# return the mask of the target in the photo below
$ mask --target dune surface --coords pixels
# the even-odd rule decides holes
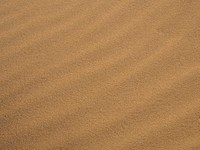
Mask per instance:
[[[16,0],[12,1],[0,0],[0,7],[0,131],[0,150],[200,150],[200,0],[195,0],[36,0],[32,1],[26,0]]]

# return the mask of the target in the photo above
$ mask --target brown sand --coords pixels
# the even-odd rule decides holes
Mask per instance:
[[[0,0],[0,7],[0,138],[0,150],[7,150],[118,150],[200,150],[200,0],[194,0],[35,0],[31,1],[25,0]]]

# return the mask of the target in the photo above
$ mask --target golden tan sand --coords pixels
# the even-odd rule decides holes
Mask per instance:
[[[0,138],[0,150],[7,150],[200,150],[200,0],[194,0],[59,0],[16,0],[12,1],[0,0],[0,7]]]

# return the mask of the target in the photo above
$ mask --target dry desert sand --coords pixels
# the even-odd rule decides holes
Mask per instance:
[[[200,0],[31,0],[0,0],[0,7],[0,131],[0,150],[6,150],[200,150]]]

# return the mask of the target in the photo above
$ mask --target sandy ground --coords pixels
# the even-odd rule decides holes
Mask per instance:
[[[0,150],[7,150],[200,150],[200,0],[194,0],[35,0],[31,1],[27,0],[0,0],[0,7],[0,131]]]

